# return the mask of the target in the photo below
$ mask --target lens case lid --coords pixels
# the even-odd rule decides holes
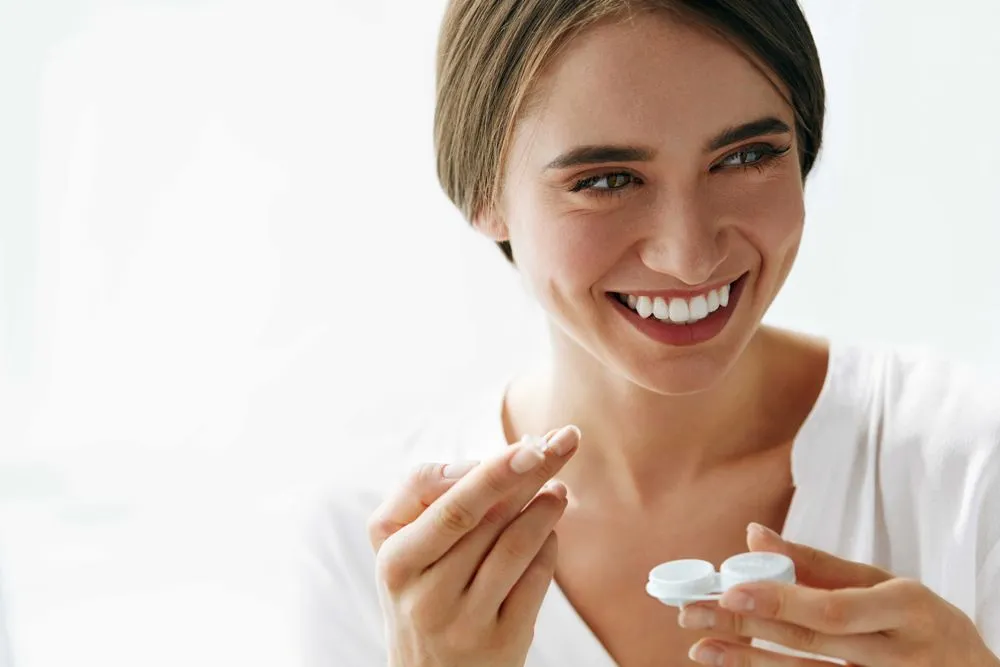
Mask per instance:
[[[783,554],[764,552],[750,552],[733,556],[725,561],[717,572],[712,564],[707,561],[692,559],[675,560],[660,564],[650,571],[646,589],[647,593],[667,605],[680,607],[688,602],[718,600],[727,589],[740,584],[758,581],[771,581],[794,584],[796,580],[793,560]]]

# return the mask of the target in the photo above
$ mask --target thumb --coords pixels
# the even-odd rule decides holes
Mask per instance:
[[[829,590],[843,588],[870,587],[891,579],[892,575],[883,570],[869,565],[846,560],[808,546],[786,541],[779,534],[760,524],[750,523],[747,529],[747,543],[750,551],[761,551],[781,553],[791,558],[795,565],[797,579],[802,585]]]

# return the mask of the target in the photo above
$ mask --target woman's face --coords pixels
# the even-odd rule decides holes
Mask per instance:
[[[646,14],[624,22],[603,23],[578,36],[546,67],[533,92],[533,102],[515,127],[497,218],[479,220],[480,228],[497,230],[511,241],[519,271],[555,325],[558,347],[578,366],[596,359],[603,368],[661,394],[691,393],[711,387],[739,358],[790,270],[804,226],[803,194],[793,112],[773,82],[736,48],[706,32],[661,15]]]

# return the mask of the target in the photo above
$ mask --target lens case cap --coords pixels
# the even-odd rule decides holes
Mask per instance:
[[[790,558],[782,554],[766,552],[750,552],[732,556],[723,563],[718,572],[709,561],[689,559],[671,561],[658,565],[650,571],[646,592],[666,605],[680,607],[689,602],[718,600],[727,589],[740,584],[761,581],[771,581],[785,583],[796,583],[794,563]]]

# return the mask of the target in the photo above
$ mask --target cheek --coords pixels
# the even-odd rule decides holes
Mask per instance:
[[[515,253],[521,252],[530,273],[544,281],[557,284],[563,288],[588,288],[611,270],[620,260],[628,245],[628,239],[621,232],[621,226],[606,214],[598,214],[592,211],[566,211],[548,202],[539,200],[531,206],[523,207],[517,219],[519,223],[511,235]]]
[[[801,237],[804,221],[804,203],[802,187],[798,179],[775,179],[764,187],[758,188],[733,202],[732,214],[739,222],[740,231],[764,256],[765,261],[778,262],[796,250]]]

